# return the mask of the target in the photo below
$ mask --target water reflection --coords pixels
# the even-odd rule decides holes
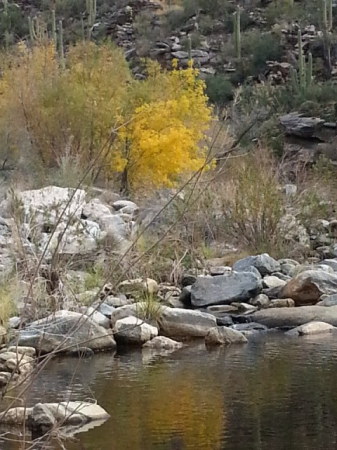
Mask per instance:
[[[202,344],[182,349],[170,355],[163,356],[137,351],[117,355],[103,354],[80,362],[75,358],[54,360],[36,382],[29,394],[29,402],[65,400],[84,400],[93,396],[111,415],[111,419],[100,427],[77,436],[77,441],[67,443],[67,449],[106,450],[269,450],[330,450],[337,448],[337,341],[333,335],[317,338],[290,338],[270,334],[245,345],[226,349],[218,348],[208,352]],[[19,448],[7,445],[6,450]]]

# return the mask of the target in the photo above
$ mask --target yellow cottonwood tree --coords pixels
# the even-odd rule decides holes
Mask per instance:
[[[172,186],[181,174],[199,169],[205,162],[206,148],[201,143],[211,119],[211,110],[207,104],[207,98],[204,93],[205,87],[203,81],[198,79],[198,72],[192,66],[184,70],[179,70],[175,67],[172,72],[160,72],[156,66],[152,65],[147,81],[141,83],[146,93],[148,85],[153,87],[154,96],[135,108],[129,124],[122,128],[119,133],[120,146],[119,151],[114,157],[112,166],[123,172],[122,182],[125,189],[136,188],[141,185],[166,186]]]

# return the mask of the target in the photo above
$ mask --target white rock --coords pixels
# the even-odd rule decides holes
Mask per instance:
[[[18,199],[22,201],[24,211],[27,217],[34,217],[40,223],[46,222],[55,223],[63,209],[66,207],[64,215],[65,220],[69,217],[80,218],[85,201],[86,194],[84,190],[77,190],[69,188],[63,188],[55,186],[48,186],[44,188],[35,190],[29,190],[17,193]],[[72,196],[73,197],[70,203],[69,202]]]
[[[83,209],[82,214],[90,220],[94,221],[95,222],[99,222],[101,217],[112,214],[111,210],[107,205],[103,204],[100,200],[96,199],[92,199],[85,205]]]
[[[97,404],[77,401],[71,402],[51,403],[38,404],[46,407],[55,419],[57,423],[64,425],[86,423],[92,421],[99,421],[108,419],[110,416],[104,409]],[[24,407],[10,408],[9,411],[0,414],[0,422],[2,423],[14,425],[21,425],[25,422],[29,422],[34,417],[34,407],[28,408]]]
[[[89,317],[95,322],[99,325],[107,329],[109,329],[111,324],[111,322],[107,317],[97,310],[95,308],[91,307],[85,308],[86,307],[82,308],[81,312]]]
[[[130,316],[123,319],[117,320],[114,327],[114,336],[118,344],[142,345],[146,342],[152,339],[158,335],[158,329],[155,327],[146,323],[142,320],[134,316]]]
[[[117,211],[121,210],[121,209],[126,207],[131,208],[134,210],[138,210],[138,207],[134,202],[126,200],[117,200],[112,204],[113,208]]]
[[[271,275],[263,278],[263,286],[267,288],[273,288],[285,286],[287,282],[275,276]]]
[[[183,347],[183,343],[176,341],[164,336],[157,336],[144,344],[143,347],[148,348],[159,350],[159,349],[168,350],[175,350]]]

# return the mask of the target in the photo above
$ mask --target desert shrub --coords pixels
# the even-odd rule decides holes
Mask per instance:
[[[137,312],[137,317],[143,320],[152,321],[157,321],[161,314],[162,306],[158,300],[153,294],[147,294],[140,298],[136,304]]]
[[[134,24],[134,28],[138,37],[136,41],[138,53],[142,56],[142,55],[147,56],[156,41],[165,38],[166,30],[167,26],[164,20],[161,26],[155,25],[153,20],[154,16],[150,13],[146,11],[140,13],[135,17]]]
[[[0,13],[0,41],[3,45],[7,47],[15,42],[19,39],[21,39],[25,37],[28,31],[28,24],[26,16],[22,9],[14,2],[10,1],[5,3]]]
[[[242,158],[228,169],[228,182],[226,186],[227,194],[223,199],[222,210],[227,232],[233,239],[255,252],[262,252],[266,251],[275,254],[283,244],[283,238],[279,228],[279,223],[284,211],[283,199],[279,187],[276,171],[276,166],[268,152],[262,150]]]
[[[165,17],[166,24],[169,29],[174,31],[184,25],[186,21],[188,18],[184,10],[180,9],[175,9],[173,10],[168,12]]]
[[[206,83],[206,92],[209,99],[212,103],[218,106],[223,107],[225,104],[233,99],[233,93],[234,89],[232,84],[226,76],[220,74],[213,77],[207,78]]]
[[[201,33],[201,34],[206,35],[211,34],[214,29],[214,21],[211,16],[202,14],[199,18],[199,29]]]
[[[86,274],[84,281],[84,289],[88,291],[93,290],[91,289],[96,289],[102,285],[103,284],[104,276],[104,270],[102,266],[96,264],[96,265],[91,268]]]
[[[274,1],[269,4],[265,10],[265,14],[267,22],[269,26],[273,25],[283,19],[288,20],[308,20],[309,18],[313,19],[312,12],[313,12],[312,8],[308,8],[307,1],[304,9],[300,3],[289,1]],[[317,19],[319,14],[320,8],[317,8],[317,1],[315,7],[316,11],[315,18]]]
[[[224,15],[229,13],[229,11],[233,10],[233,7],[228,0],[184,0],[183,5],[186,16],[191,16],[195,14],[200,10],[202,10],[207,14],[215,18],[223,17]]]
[[[242,54],[251,58],[251,64],[250,71],[253,76],[260,72],[262,68],[266,65],[266,61],[271,60],[278,60],[282,54],[282,48],[280,44],[280,39],[278,35],[269,33],[265,33],[261,35],[261,31],[250,31],[243,34],[242,43]]]

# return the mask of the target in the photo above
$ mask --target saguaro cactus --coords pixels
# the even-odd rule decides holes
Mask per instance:
[[[326,31],[331,31],[333,27],[333,1],[331,0],[322,0],[322,16],[323,30]]]
[[[187,39],[187,43],[188,59],[191,60],[192,58],[192,40],[190,35],[188,35]]]
[[[329,31],[331,31],[333,27],[333,5],[332,0],[327,0],[327,11],[328,27]]]
[[[52,39],[54,43],[56,49],[57,45],[57,39],[56,22],[56,16],[54,8],[51,12],[52,14]]]
[[[233,18],[234,22],[234,40],[236,56],[239,59],[241,59],[241,11],[239,6],[238,6],[235,13],[234,14]]]
[[[302,37],[300,29],[298,32],[298,54],[299,54],[298,58],[299,76],[299,82],[301,87],[303,87],[305,83],[305,60],[303,52]]]
[[[97,4],[96,0],[86,0],[86,9],[88,17],[88,39],[91,39],[92,30],[95,23],[97,11]]]
[[[35,18],[28,17],[28,22],[29,28],[30,38],[32,42],[42,40],[46,37],[47,33],[47,29],[45,25],[42,21],[40,21],[39,17],[33,17]]]
[[[298,59],[298,73],[296,70],[292,70],[291,75],[291,79],[294,89],[298,92],[304,92],[311,86],[313,78],[313,60],[311,52],[308,55],[308,60],[306,64],[305,57],[303,51],[301,31],[299,29],[298,36],[298,48],[299,52]]]
[[[306,87],[308,87],[312,84],[313,74],[313,60],[311,51],[308,55],[308,61],[306,69]]]
[[[62,68],[65,68],[65,56],[64,51],[63,32],[63,24],[61,19],[59,22],[59,52],[61,63]]]

